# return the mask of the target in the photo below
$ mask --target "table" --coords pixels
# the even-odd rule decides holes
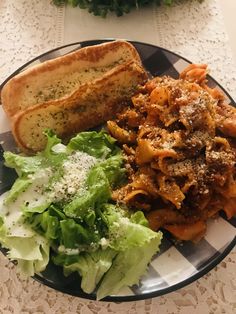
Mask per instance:
[[[236,3],[234,0],[230,0],[224,1],[225,0],[220,0],[219,2],[221,6],[222,11],[226,29],[229,37],[230,45],[231,46],[235,62],[236,62],[236,44],[235,31],[236,29],[235,16],[234,12],[236,12]]]
[[[230,46],[232,50],[234,58],[235,64],[236,62],[236,41],[235,32],[236,26],[235,19],[236,5],[236,1],[232,0],[219,0],[219,3],[221,8],[224,21],[227,33],[229,37]],[[77,12],[71,8],[67,8],[66,12],[65,13],[65,34],[64,39],[65,43],[71,42],[71,37],[76,36],[75,34],[71,34],[71,30],[75,30],[76,31],[73,26],[78,16]],[[140,35],[137,36],[136,31],[134,31],[134,35],[132,38],[134,41],[134,36],[138,38],[140,41]]]
[[[78,9],[66,8],[57,9],[51,6],[48,0],[48,9],[45,10],[45,1],[35,0],[16,1],[1,0],[0,5],[0,67],[0,79],[2,80],[15,69],[33,57],[52,48],[69,42],[98,37],[127,37],[127,28],[129,33],[129,39],[144,41],[163,46],[184,55],[193,61],[203,61],[209,64],[213,74],[228,90],[236,100],[236,44],[234,14],[236,7],[235,0],[205,0],[203,6],[194,9],[194,0],[190,0],[183,4],[179,0],[173,8],[162,8],[158,11],[152,8],[147,8],[113,21],[113,28],[109,28],[112,19],[102,20]],[[219,313],[233,314],[236,310],[236,283],[235,274],[236,254],[235,249],[212,271],[197,281],[188,286],[168,295],[144,301],[121,304],[95,302],[71,297],[52,290],[30,279],[22,278],[16,271],[14,266],[4,257],[0,257],[0,292],[0,314],[17,313],[78,313],[87,314],[98,313],[102,314],[115,313],[135,314],[140,313],[182,314]],[[187,29],[183,28],[186,22],[190,22]],[[131,27],[134,20],[136,27]],[[198,21],[198,15],[202,17]],[[138,26],[142,25],[142,29]]]

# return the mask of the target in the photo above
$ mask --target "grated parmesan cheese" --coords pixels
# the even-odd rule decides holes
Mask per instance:
[[[60,245],[58,248],[58,252],[63,253],[67,255],[77,255],[81,252],[80,251],[77,247],[76,249],[67,248],[63,245]]]
[[[54,183],[52,187],[51,196],[54,201],[60,201],[64,200],[65,201],[70,199],[73,195],[82,190],[85,189],[84,185],[86,180],[88,171],[98,162],[98,159],[83,152],[75,152],[73,155],[69,156],[67,160],[63,164],[62,168],[63,170],[63,175],[59,181]]]
[[[100,244],[102,248],[102,249],[106,249],[109,245],[109,240],[103,237],[100,239]]]

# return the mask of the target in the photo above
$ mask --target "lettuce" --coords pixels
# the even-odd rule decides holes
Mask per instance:
[[[133,247],[142,247],[146,245],[150,241],[157,236],[157,233],[146,227],[142,225],[134,223],[126,217],[122,217],[109,226],[110,247],[118,251],[123,251],[128,250]]]
[[[31,185],[32,181],[31,179],[27,178],[17,178],[6,197],[4,201],[6,205],[7,204],[8,204],[15,201],[20,194],[24,193],[25,190]]]
[[[84,252],[79,255],[72,255],[60,254],[53,259],[54,263],[57,265],[63,266],[64,274],[67,276],[73,272],[78,272],[81,277],[82,277],[81,286],[84,292],[89,293],[93,292],[105,273],[108,271],[112,264],[114,256],[118,253],[108,248],[105,250],[99,249],[94,252],[90,253]]]
[[[31,230],[28,233],[27,226],[25,228],[25,232],[20,237],[19,234],[13,232],[9,235],[8,231],[2,223],[0,230],[0,241],[3,246],[9,250],[7,254],[10,259],[17,261],[18,267],[22,273],[28,276],[32,276],[36,273],[43,271],[47,265],[49,261],[49,244],[47,240],[42,236]]]
[[[46,239],[51,240],[55,240],[59,238],[60,234],[59,235],[60,222],[58,218],[52,215],[51,215],[49,209],[41,214],[35,214],[37,215],[31,217],[31,226],[46,238]]]
[[[84,227],[83,225],[76,222],[72,219],[65,219],[67,220],[62,220],[60,223],[61,235],[61,243],[67,248],[77,248],[80,246],[87,245],[98,242],[98,237],[92,228]]]
[[[61,139],[58,138],[52,130],[45,130],[45,132],[44,133],[47,138],[47,143],[45,148],[44,151],[38,154],[42,158],[43,158],[45,164],[47,165],[51,165],[54,167],[56,167],[62,164],[62,163],[67,157],[69,153],[67,150],[66,146],[65,149],[65,150],[61,152],[59,152],[53,149],[56,145],[61,144]]]
[[[83,132],[71,139],[67,145],[62,144],[60,139],[52,131],[48,130],[44,132],[47,137],[47,144],[45,150],[34,156],[27,157],[5,152],[6,165],[17,170],[19,177],[6,195],[4,203],[0,206],[2,210],[0,217],[0,241],[8,250],[9,258],[17,261],[18,265],[25,274],[32,275],[45,269],[50,258],[56,265],[62,266],[66,276],[75,271],[81,276],[81,288],[87,293],[91,293],[98,288],[97,298],[101,299],[110,294],[116,294],[121,287],[137,283],[140,278],[145,272],[150,259],[158,250],[162,235],[149,229],[147,220],[142,212],[131,213],[128,209],[112,204],[112,190],[124,182],[126,178],[121,151],[115,144],[115,140],[103,131],[99,132]],[[66,199],[54,197],[58,190],[52,190],[56,183],[65,180],[63,165],[64,161],[70,161],[77,150],[95,157],[95,165],[90,167],[82,178],[82,185]],[[64,188],[60,183],[59,192]],[[68,177],[73,179],[73,174]]]
[[[148,264],[155,253],[159,250],[159,246],[161,242],[162,236],[161,232],[154,232],[147,227],[147,221],[142,212],[137,212],[132,214],[118,207],[111,204],[105,204],[100,210],[100,214],[107,226],[106,236],[107,236],[105,247],[96,249],[96,251],[89,252],[73,253],[73,249],[70,256],[64,253],[60,253],[53,258],[54,263],[63,267],[65,275],[69,275],[72,272],[78,272],[82,278],[81,288],[87,293],[92,293],[99,283],[97,294],[98,301],[108,295],[116,294],[122,287],[129,285],[137,284],[141,276],[145,274]],[[70,248],[76,248],[76,242],[69,238],[68,243],[64,242],[66,248],[73,242],[74,246]],[[74,239],[74,234],[78,240],[81,235],[74,231],[70,234]],[[65,228],[65,234],[70,233],[67,229],[76,227],[74,222],[72,226]]]
[[[97,163],[89,172],[86,182],[86,189],[81,196],[80,194],[64,207],[64,211],[67,216],[75,218],[76,217],[84,218],[87,214],[89,209],[90,211],[109,201],[111,198],[111,187],[116,187],[119,183],[123,181],[125,177],[125,171],[122,166],[123,160],[121,155],[118,151],[117,155],[112,156],[109,158]]]
[[[107,178],[110,186],[113,188],[115,188],[120,185],[125,181],[126,177],[126,172],[124,168],[123,167],[123,158],[119,151],[117,154],[113,156],[112,156],[105,160],[100,162],[99,164],[94,167],[93,171],[97,171],[95,170],[98,169],[98,171],[103,171]],[[92,170],[89,175],[87,183],[88,182],[89,183],[94,180]]]
[[[99,206],[99,204],[106,203],[111,197],[111,192],[109,182],[105,173],[102,168],[98,166],[91,169],[88,175],[86,183],[87,188],[81,196],[80,194],[64,207],[64,211],[67,216],[70,217],[84,218],[87,214],[88,210],[94,210],[96,206]]]
[[[43,236],[50,241],[52,241],[60,239],[61,235],[60,226],[60,221],[66,219],[66,217],[60,208],[53,204],[49,206],[47,210],[42,213],[35,213],[31,215],[28,216],[26,220],[35,231]]]
[[[86,132],[82,132],[80,133],[75,137],[71,139],[67,146],[69,150],[78,150],[86,153],[97,158],[102,158],[104,159],[116,154],[120,151],[118,147],[115,145],[116,140],[110,136],[104,131],[103,130],[99,132],[94,131]]]
[[[101,299],[108,295],[116,294],[123,286],[137,284],[141,276],[145,274],[148,264],[155,253],[159,250],[159,246],[161,242],[162,236],[161,232],[155,232],[148,228],[148,223],[143,213],[139,211],[133,214],[127,212],[112,204],[105,204],[103,214],[106,218],[108,229],[109,247],[118,252],[118,253],[113,262],[111,267],[104,277],[100,284],[97,294],[97,300]]]
[[[11,168],[15,169],[19,177],[22,177],[29,174],[34,173],[39,169],[41,168],[42,164],[42,158],[39,156],[27,156],[27,157],[12,153],[13,152],[4,152],[5,165],[10,168]]]
[[[155,237],[150,239],[146,238],[145,245],[137,246],[132,245],[125,250],[119,253],[114,260],[111,267],[105,275],[99,286],[97,293],[97,300],[103,299],[105,297],[109,295],[113,295],[117,294],[122,287],[131,285],[138,284],[140,277],[146,273],[147,267],[153,255],[159,250],[159,246],[162,238],[161,233],[156,233]]]

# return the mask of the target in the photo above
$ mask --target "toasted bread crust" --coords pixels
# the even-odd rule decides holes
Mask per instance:
[[[76,51],[60,57],[47,61],[28,69],[9,80],[3,88],[1,94],[1,100],[5,111],[8,117],[11,117],[20,111],[34,105],[61,98],[66,97],[73,93],[76,89],[90,81],[99,78],[115,66],[132,60],[137,63],[141,64],[140,58],[135,48],[130,43],[120,40],[83,48]]]
[[[41,150],[45,147],[46,141],[46,137],[42,134],[46,128],[50,128],[60,137],[65,138],[78,132],[84,130],[97,126],[111,118],[119,111],[122,106],[134,93],[138,85],[143,83],[147,79],[147,75],[143,68],[137,63],[132,61],[125,64],[119,65],[114,68],[99,78],[82,86],[69,96],[64,98],[28,107],[23,111],[19,111],[12,119],[12,130],[16,141],[22,150],[28,153],[33,153]]]

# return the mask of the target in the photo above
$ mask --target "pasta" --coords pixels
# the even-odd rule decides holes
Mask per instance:
[[[224,97],[220,91],[207,86],[207,66],[203,64],[192,64],[181,73],[178,80],[167,76],[153,78],[146,83],[132,99],[130,106],[120,113],[114,121],[109,121],[107,125],[109,131],[123,147],[129,182],[113,193],[114,200],[123,203],[135,209],[143,209],[152,229],[157,230],[162,227],[178,239],[185,240],[198,241],[205,233],[207,219],[215,216],[223,209],[229,219],[236,214],[236,174],[235,170],[236,144],[236,109],[224,103]]]

